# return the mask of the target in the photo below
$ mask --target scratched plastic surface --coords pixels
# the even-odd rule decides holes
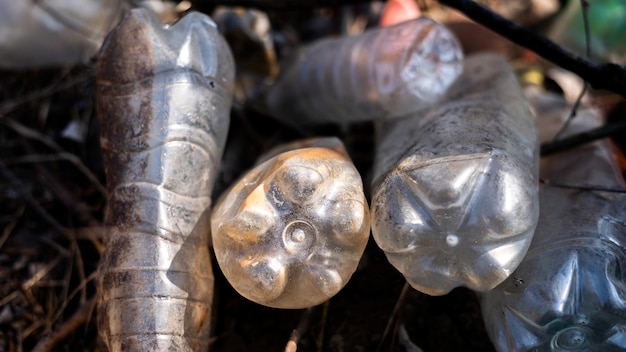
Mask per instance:
[[[487,330],[498,351],[591,351],[614,352],[626,350],[626,211],[626,194],[561,188],[544,184],[540,191],[541,214],[534,239],[526,257],[510,278],[490,292],[482,296],[481,305]],[[604,187],[625,188],[610,146],[606,139],[543,158],[541,162],[541,177],[553,183],[572,185],[599,185]],[[571,109],[563,101],[555,106],[548,92],[534,97],[544,141],[549,141],[563,124]],[[590,108],[581,108],[564,136],[601,126],[598,111]]]
[[[107,234],[98,274],[99,299],[98,314],[99,333],[109,351],[204,351],[208,350],[213,288],[213,276],[208,248],[211,193],[227,134],[234,76],[234,66],[231,53],[209,17],[191,12],[174,25],[165,26],[147,10],[133,10],[111,34],[104,46],[97,73],[97,105],[109,198],[106,217]]]
[[[243,296],[257,303],[276,308],[302,308],[317,305],[329,299],[342,289],[356,269],[367,242],[370,228],[368,205],[364,195],[361,178],[338,139],[323,138],[290,145],[277,151],[281,153],[264,161],[245,174],[218,202],[211,217],[213,246],[220,268],[232,286]]]
[[[414,288],[430,295],[442,295],[461,285],[479,291],[490,290],[508,277],[522,260],[531,241],[538,217],[538,131],[516,78],[504,58],[493,54],[479,54],[466,60],[463,74],[452,87],[443,102],[427,114],[377,125],[378,141],[372,189],[372,231],[374,238],[389,260],[405,277]]]
[[[95,54],[99,50],[106,35],[121,19],[127,8],[123,0],[94,0],[90,1],[72,0],[43,0],[39,1],[29,0],[14,1],[10,0],[0,0],[0,66],[11,68],[26,68],[62,65],[70,65],[85,61]]]
[[[267,104],[270,110],[277,118],[292,124],[310,124],[324,122],[340,123],[399,117],[429,107],[443,95],[462,70],[462,49],[453,34],[445,27],[428,18],[423,17],[392,26],[372,29],[355,36],[320,40],[301,49],[279,77],[267,96]]]

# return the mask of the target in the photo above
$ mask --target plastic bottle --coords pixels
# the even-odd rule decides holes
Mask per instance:
[[[121,19],[128,9],[123,0],[93,0],[89,1],[71,0],[25,0],[15,1],[0,1],[0,66],[8,68],[25,68],[70,65],[85,61],[93,56],[100,48],[106,35]]]
[[[165,25],[148,10],[138,9],[132,11],[109,36],[104,46],[97,71],[97,108],[109,197],[105,222],[107,233],[98,273],[98,322],[100,335],[108,351],[208,351],[213,290],[213,276],[208,247],[211,194],[226,139],[234,84],[234,64],[230,50],[211,19],[200,13],[190,13],[173,25]]]
[[[625,188],[609,143],[603,140],[541,158],[541,177],[549,182],[540,189],[541,214],[534,239],[524,260],[510,278],[490,292],[483,294],[481,298],[482,311],[487,331],[498,351],[592,351],[613,352],[626,350],[626,218],[626,194],[579,189],[575,185],[593,185],[611,188]],[[551,141],[568,117],[571,107],[566,105],[563,99],[557,100],[549,93],[542,92],[533,98],[542,131],[542,141]],[[599,112],[595,109],[582,107],[564,135],[565,136],[600,126]],[[574,186],[574,188],[563,188],[558,185]]]
[[[371,204],[373,237],[391,262],[415,289],[430,295],[443,295],[459,285],[480,291],[490,290],[509,276],[521,261],[532,239],[538,216],[538,131],[516,78],[505,59],[495,54],[478,54],[466,59],[463,74],[455,83],[440,104],[425,114],[377,125],[378,143],[375,160]]]
[[[270,112],[283,121],[293,124],[310,124],[327,122],[342,123],[399,117],[427,108],[437,101],[461,72],[462,66],[462,49],[452,33],[445,27],[428,18],[422,17],[392,26],[370,29],[359,35],[317,41],[299,50],[271,88],[266,99]]]
[[[356,269],[369,237],[370,225],[369,211],[359,174],[347,155],[342,143],[337,138],[321,138],[285,146],[275,151],[279,155],[263,157],[264,161],[249,171],[222,196],[215,207],[211,219],[212,241],[219,266],[230,284],[243,296],[259,304],[277,308],[304,308],[319,304],[329,299],[342,289]]]

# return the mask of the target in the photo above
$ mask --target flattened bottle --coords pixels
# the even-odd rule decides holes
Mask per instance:
[[[214,210],[211,219],[213,245],[220,268],[231,285],[243,296],[257,303],[276,308],[304,308],[319,304],[329,299],[342,289],[356,269],[369,237],[370,223],[368,205],[364,195],[360,175],[348,157],[342,143],[337,138],[321,138],[286,146],[278,150],[279,154],[270,157],[249,171],[223,195]]]
[[[211,19],[199,13],[190,13],[173,25],[164,25],[149,10],[132,10],[105,42],[97,74],[97,107],[109,197],[105,222],[107,229],[105,244],[98,272],[98,318],[99,332],[106,348],[111,351],[208,351],[213,287],[213,276],[208,248],[211,195],[227,134],[234,83],[234,65],[230,50]]]
[[[540,190],[541,213],[535,235],[527,255],[512,276],[493,290],[482,295],[481,304],[487,332],[498,351],[591,351],[614,352],[626,350],[626,194],[577,188],[582,185],[621,189],[626,188],[609,143],[605,139],[542,158],[541,163],[541,177],[548,182]],[[550,141],[566,120],[571,110],[562,99],[558,102],[550,93],[542,92],[534,98],[544,142]],[[601,126],[599,111],[593,108],[581,107],[563,136]],[[551,107],[538,105],[541,101],[550,103]]]
[[[378,140],[372,190],[372,231],[374,238],[389,260],[415,289],[431,295],[442,295],[461,285],[479,291],[490,290],[509,276],[521,261],[531,241],[538,217],[538,133],[536,124],[514,74],[505,59],[494,54],[479,54],[466,59],[463,75],[457,80],[441,103],[425,114],[378,125]]]
[[[271,113],[281,120],[292,124],[343,123],[400,117],[432,106],[446,91],[462,70],[462,49],[453,34],[444,26],[428,18],[422,17],[392,26],[370,29],[359,35],[320,40],[299,50],[282,71],[278,79],[269,91],[266,101]]]

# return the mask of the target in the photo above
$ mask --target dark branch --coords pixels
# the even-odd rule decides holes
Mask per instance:
[[[573,184],[564,184],[544,179],[540,179],[540,183],[544,184],[544,185],[553,187],[569,189],[574,189],[586,191],[597,191],[601,192],[622,193],[626,193],[626,189],[622,188],[612,187],[608,187],[600,185],[595,185]]]
[[[438,0],[443,4],[458,10],[474,21],[521,46],[533,51],[547,60],[561,67],[578,75],[596,89],[604,89],[612,91],[626,98],[626,67],[614,63],[598,64],[585,59],[561,47],[543,36],[530,31],[511,21],[497,14],[485,7],[471,0]]]
[[[617,135],[626,131],[626,121],[621,121],[623,122],[612,123],[556,141],[551,143],[542,145],[541,148],[541,155],[543,156],[555,153],[572,148],[600,139],[614,135]]]

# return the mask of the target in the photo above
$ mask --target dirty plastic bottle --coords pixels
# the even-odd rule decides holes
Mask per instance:
[[[563,188],[558,186],[595,185],[610,188],[626,188],[607,140],[601,140],[541,159],[541,177],[547,182],[540,190],[541,213],[535,236],[525,259],[508,279],[493,290],[482,295],[481,304],[487,332],[498,351],[592,351],[613,352],[626,351],[626,194],[571,188]],[[542,131],[542,141],[550,142],[568,117],[571,107],[548,93],[543,92],[533,98]],[[563,136],[600,126],[599,111],[593,108],[585,107],[580,109]]]
[[[109,36],[103,48],[97,71],[97,109],[107,182],[108,198],[105,221],[106,236],[98,273],[98,319],[99,333],[106,349],[113,351],[208,351],[213,291],[213,275],[209,253],[209,219],[213,184],[216,178],[228,130],[230,109],[234,87],[234,63],[230,50],[211,19],[203,14],[192,12],[173,25],[164,25],[150,10],[134,9]]]
[[[441,103],[426,114],[418,114],[406,119],[381,123],[377,126],[378,142],[375,160],[371,204],[373,237],[391,262],[415,289],[430,295],[442,295],[461,285],[479,291],[490,290],[508,277],[521,261],[531,241],[538,217],[538,133],[535,121],[510,66],[503,57],[495,54],[478,54],[466,59],[463,74],[455,83]]]
[[[0,0],[0,66],[8,68],[26,68],[67,65],[71,65],[85,61],[95,55],[100,48],[106,35],[121,19],[128,9],[125,1],[119,0],[92,0],[88,1],[74,0],[42,0],[38,1],[28,0],[13,1],[9,0]]]
[[[342,289],[356,269],[369,237],[370,225],[369,211],[360,176],[347,155],[342,143],[337,138],[321,138],[285,146],[262,158],[262,162],[248,172],[219,199],[211,217],[212,239],[218,263],[227,280],[241,295],[259,304],[277,308],[302,308],[314,306],[328,300]]]
[[[444,26],[428,18],[422,17],[392,26],[372,29],[355,36],[320,40],[300,49],[290,63],[286,64],[278,79],[269,91],[266,101],[271,113],[281,120],[291,124],[342,123],[399,117],[431,106],[443,95],[462,70],[462,49],[453,34]]]

